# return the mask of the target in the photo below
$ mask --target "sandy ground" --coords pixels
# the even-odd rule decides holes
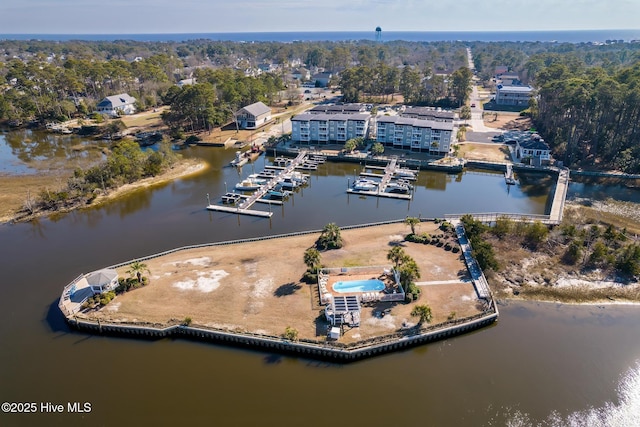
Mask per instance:
[[[300,281],[306,267],[303,262],[303,252],[315,243],[318,234],[188,250],[145,261],[149,269],[150,285],[116,297],[112,303],[101,310],[88,313],[89,317],[118,322],[145,322],[164,324],[180,322],[189,317],[197,324],[232,330],[281,335],[287,326],[297,328],[300,338],[321,339],[326,335],[327,324],[318,297],[317,285],[308,285]],[[389,266],[386,255],[392,244],[401,244],[407,253],[417,261],[422,275],[420,279],[422,294],[417,303],[430,305],[434,316],[433,323],[445,321],[453,312],[458,318],[479,313],[478,302],[472,284],[468,280],[466,268],[459,255],[434,246],[403,242],[403,236],[410,231],[404,223],[342,231],[345,243],[344,248],[320,253],[324,267],[364,266],[368,265]],[[375,303],[363,308],[361,327],[348,330],[342,340],[348,342],[394,332],[418,321],[409,314],[416,303]],[[437,226],[432,223],[421,223],[418,232],[435,232]],[[389,307],[392,311],[381,319],[373,313]],[[121,276],[127,276],[127,266],[117,270]]]
[[[519,116],[519,113],[484,111],[484,122],[485,126],[497,129],[510,130],[529,130],[532,126],[531,118]]]
[[[500,162],[511,161],[511,155],[510,157],[508,146],[501,144],[495,144],[477,143],[466,142],[457,144],[460,146],[458,156],[469,160],[496,161]]]

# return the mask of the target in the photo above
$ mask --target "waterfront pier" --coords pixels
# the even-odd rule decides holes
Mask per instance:
[[[277,185],[282,182],[284,176],[289,175],[297,168],[307,160],[307,150],[301,150],[296,157],[285,166],[278,168],[278,173],[257,189],[254,193],[247,197],[240,197],[240,202],[234,206],[226,206],[208,203],[207,210],[238,214],[243,215],[263,217],[271,217],[273,213],[259,210],[255,210],[249,209],[256,203],[264,203],[277,205],[281,205],[283,201],[275,200],[269,200],[262,198]]]
[[[355,188],[355,184],[347,188],[347,193],[353,194],[400,199],[404,199],[408,200],[412,198],[412,194],[413,188],[405,183],[402,192],[386,191],[390,189],[391,180],[395,178],[402,178],[410,180],[416,178],[406,175],[412,171],[399,169],[397,165],[397,159],[393,157],[385,167],[367,166],[367,168],[374,169],[383,169],[384,173],[380,174],[362,172],[359,176],[368,177],[375,177],[380,179],[374,189],[361,189]],[[401,186],[396,185],[396,189]]]

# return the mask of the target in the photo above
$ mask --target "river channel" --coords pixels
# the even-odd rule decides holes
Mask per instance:
[[[361,165],[328,163],[311,173],[311,183],[281,207],[274,207],[271,220],[205,211],[207,193],[213,201],[249,173],[260,171],[269,159],[244,166],[240,172],[226,165],[234,156],[233,150],[193,147],[182,151],[185,156],[205,159],[211,165],[204,173],[149,190],[140,191],[103,206],[22,224],[0,226],[0,402],[48,402],[65,405],[69,402],[90,402],[92,412],[79,414],[0,414],[0,425],[229,425],[388,426],[436,425],[440,426],[525,425],[597,425],[587,420],[602,420],[601,425],[632,425],[624,420],[637,420],[640,395],[640,308],[628,306],[595,306],[581,307],[533,303],[509,303],[499,306],[501,317],[494,326],[456,338],[348,365],[336,365],[260,352],[173,339],[149,341],[88,335],[69,330],[56,306],[62,288],[81,273],[137,257],[184,245],[320,228],[329,222],[345,225],[415,216],[436,217],[449,213],[498,211],[545,214],[552,180],[544,175],[521,175],[519,185],[507,188],[502,175],[476,171],[454,174],[421,171],[414,200],[405,201],[347,196],[345,189]]]

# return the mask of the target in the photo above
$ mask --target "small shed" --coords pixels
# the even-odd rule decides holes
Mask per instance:
[[[332,327],[329,332],[329,338],[332,339],[339,339],[341,334],[340,333],[340,328],[338,327]]]

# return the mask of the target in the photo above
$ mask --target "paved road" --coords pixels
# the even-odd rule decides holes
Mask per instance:
[[[496,133],[502,133],[502,131],[485,126],[482,116],[483,111],[480,97],[478,92],[478,88],[477,84],[478,78],[474,75],[472,79],[472,92],[470,96],[470,104],[476,106],[471,108],[471,120],[467,121],[473,130],[473,133],[483,132],[484,133],[489,132],[492,134],[488,136],[488,142]],[[469,67],[473,72],[475,68],[472,57],[471,49],[467,47],[467,52]],[[485,142],[483,138],[479,141]],[[476,138],[480,138],[479,134]],[[470,140],[468,136],[466,140]]]

